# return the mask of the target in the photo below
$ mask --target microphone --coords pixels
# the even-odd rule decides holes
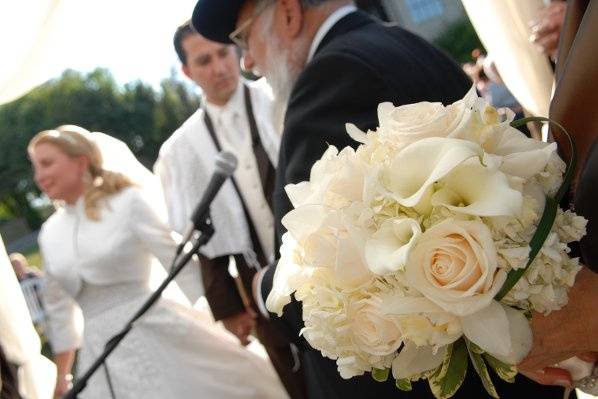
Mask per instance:
[[[215,169],[200,202],[198,204],[194,210],[190,219],[191,223],[186,232],[180,246],[181,247],[189,240],[195,230],[197,230],[204,223],[208,216],[210,206],[222,186],[228,178],[232,175],[236,168],[238,162],[236,157],[230,152],[226,151],[222,151],[217,154],[215,164]]]

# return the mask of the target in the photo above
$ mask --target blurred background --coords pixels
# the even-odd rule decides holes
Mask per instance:
[[[172,37],[177,26],[191,15],[196,0],[179,0],[167,3],[132,0],[24,0],[0,3],[0,48],[3,60],[0,64],[0,231],[9,252],[23,252],[34,266],[40,264],[36,241],[37,229],[53,209],[49,201],[40,195],[33,183],[31,169],[25,148],[30,138],[39,131],[67,123],[76,124],[113,135],[125,141],[146,165],[151,166],[156,158],[160,145],[199,106],[199,94],[182,74],[172,44]],[[357,0],[358,6],[383,20],[397,23],[419,34],[444,49],[460,63],[471,61],[471,51],[476,48],[483,48],[461,2],[456,0]]]

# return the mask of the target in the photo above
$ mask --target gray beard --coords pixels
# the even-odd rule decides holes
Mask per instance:
[[[273,114],[273,121],[277,129],[282,133],[284,126],[284,121],[287,108],[291,93],[300,71],[293,67],[287,60],[290,49],[281,49],[277,40],[275,39],[268,50],[267,64],[264,69],[263,73],[271,87],[274,95]]]

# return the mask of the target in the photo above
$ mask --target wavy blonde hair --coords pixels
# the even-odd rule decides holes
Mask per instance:
[[[125,188],[135,184],[126,176],[120,173],[109,171],[103,169],[103,159],[99,148],[95,142],[90,138],[90,132],[85,129],[75,125],[64,125],[52,130],[47,130],[40,132],[33,137],[28,145],[28,153],[31,155],[37,145],[44,143],[51,144],[57,147],[67,155],[71,157],[85,156],[89,161],[89,165],[88,170],[90,178],[84,196],[84,206],[87,217],[93,220],[99,220],[100,210],[103,200],[108,196],[119,192]]]

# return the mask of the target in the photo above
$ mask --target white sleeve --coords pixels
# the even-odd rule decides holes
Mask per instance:
[[[44,282],[42,292],[42,299],[48,315],[48,336],[54,352],[59,353],[79,348],[81,345],[83,328],[82,315],[81,310],[73,298],[64,291],[61,285],[50,273],[46,272],[43,278]]]
[[[168,216],[168,221],[170,228],[182,234],[184,228],[178,221],[177,207],[178,202],[176,201],[175,194],[177,192],[175,179],[173,175],[172,167],[167,157],[160,155],[154,166],[154,174],[157,175],[160,181]]]
[[[132,206],[131,228],[137,238],[149,252],[155,256],[160,262],[164,268],[169,268],[175,255],[177,246],[181,239],[180,235],[172,231],[158,216],[143,197],[136,191]],[[199,267],[199,261],[196,259],[189,262],[176,278],[177,283],[189,301],[193,304],[204,292]]]

